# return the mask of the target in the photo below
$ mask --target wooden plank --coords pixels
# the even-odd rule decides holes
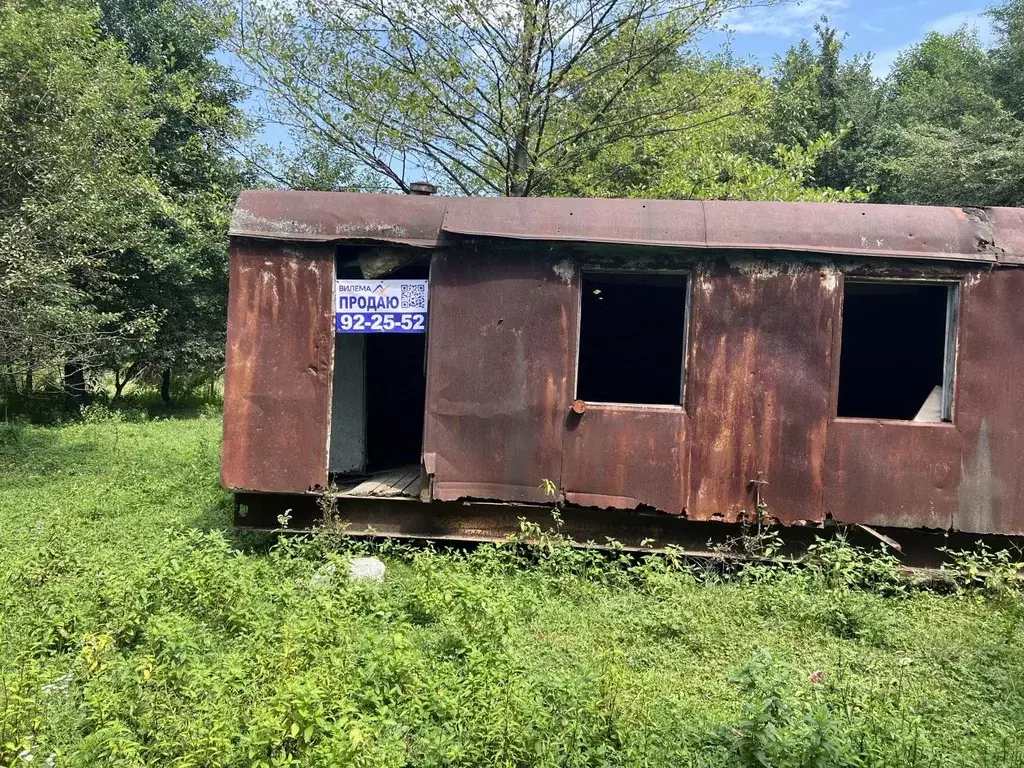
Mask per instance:
[[[401,480],[405,475],[408,470],[400,469],[382,473],[375,476],[372,485],[369,480],[366,487],[359,490],[363,495],[374,496],[386,496],[393,495],[391,491],[395,484]]]
[[[380,473],[355,483],[351,483],[339,488],[337,495],[347,497],[397,497],[405,495],[418,495],[419,489],[420,469],[407,467]]]
[[[380,475],[376,475],[359,484],[346,495],[355,496],[372,496],[379,487],[383,484],[383,480]]]
[[[388,497],[401,495],[403,489],[411,480],[415,470],[406,469],[389,475],[387,482],[378,489],[375,495]],[[416,474],[419,474],[417,469]]]
[[[418,496],[420,488],[421,473],[419,468],[417,468],[411,472],[411,476],[408,483],[407,483],[402,487],[401,492],[405,495]]]

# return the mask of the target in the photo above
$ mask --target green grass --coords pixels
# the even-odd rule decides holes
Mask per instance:
[[[374,550],[389,567],[385,583],[348,582],[346,557],[366,547],[333,534],[310,540],[235,535],[230,528],[231,499],[217,486],[220,422],[216,417],[132,422],[95,413],[88,423],[55,428],[0,426],[0,765],[348,766],[634,766],[1018,766],[1024,763],[1024,607],[1013,587],[940,595],[908,588],[893,574],[891,563],[836,544],[822,545],[804,570],[761,568],[723,575],[665,557],[631,561],[574,550],[548,535],[545,549],[493,545],[462,554],[387,545]]]

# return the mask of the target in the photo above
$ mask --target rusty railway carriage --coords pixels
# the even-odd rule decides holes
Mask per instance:
[[[503,536],[522,515],[544,516],[554,499],[564,505],[573,535],[678,538],[685,525],[713,528],[761,513],[805,531],[835,522],[875,527],[1024,535],[1024,210],[866,205],[580,199],[499,199],[258,191],[242,194],[232,219],[222,481],[252,514],[299,508],[329,491],[355,525],[386,533],[476,539]],[[427,334],[336,334],[336,278],[429,279]]]

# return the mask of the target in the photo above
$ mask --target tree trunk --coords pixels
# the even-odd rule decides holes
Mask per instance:
[[[537,0],[521,0],[520,8],[522,13],[523,30],[522,47],[519,64],[519,99],[517,120],[508,188],[510,196],[526,196],[529,192],[529,185],[527,180],[531,159],[529,154],[534,84],[534,59],[537,34]]]
[[[126,375],[124,379],[122,379],[118,370],[114,370],[115,378],[115,391],[112,402],[116,403],[121,400],[123,390],[130,378]]]
[[[67,361],[64,367],[64,390],[67,403],[72,410],[76,410],[84,403],[88,403],[88,395],[84,373],[84,368],[80,362],[74,361]]]
[[[165,406],[169,406],[171,403],[171,368],[165,368],[162,374],[160,392],[161,398]]]

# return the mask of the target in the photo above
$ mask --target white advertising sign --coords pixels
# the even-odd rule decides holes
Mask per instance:
[[[337,280],[335,293],[336,307],[336,332],[341,333],[426,333],[428,290],[426,280]]]

